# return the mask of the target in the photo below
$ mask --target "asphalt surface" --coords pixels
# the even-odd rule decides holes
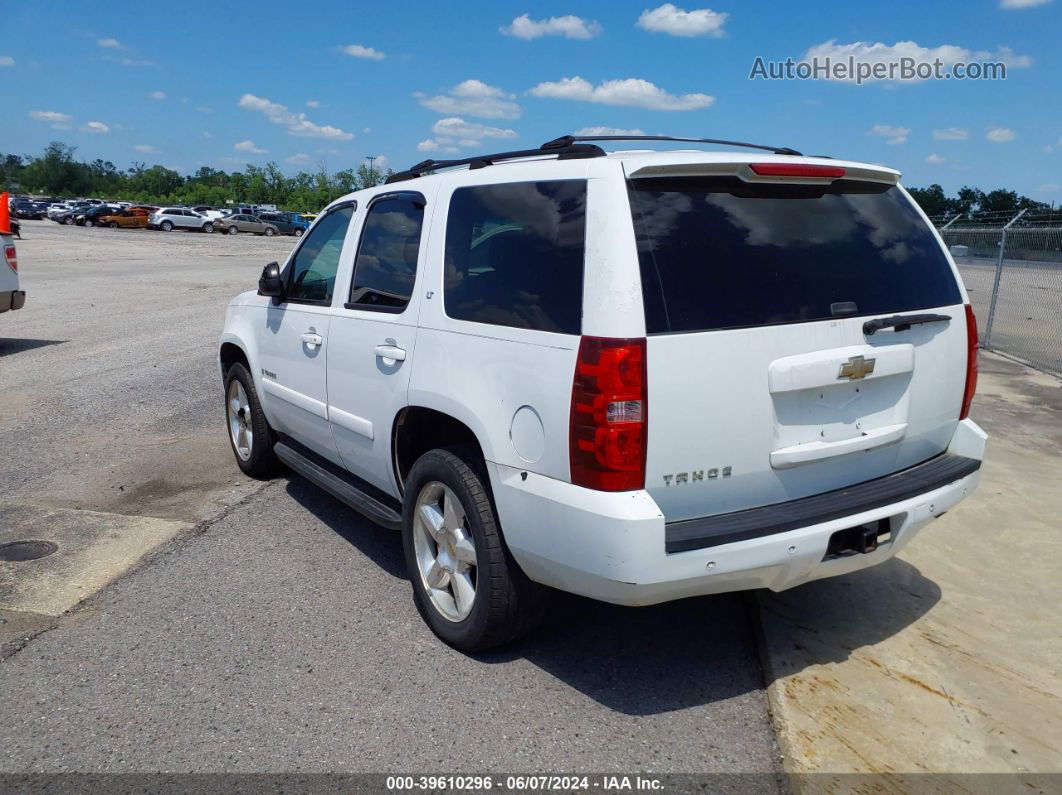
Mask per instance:
[[[439,643],[415,614],[398,537],[361,519],[295,475],[261,486],[239,476],[224,436],[214,351],[228,297],[254,284],[263,262],[281,258],[291,241],[70,228],[28,223],[19,258],[28,299],[26,309],[0,319],[0,376],[5,384],[0,436],[26,440],[5,450],[0,469],[3,494],[21,503],[172,519],[190,527],[151,552],[124,576],[55,621],[0,662],[0,772],[565,772],[774,773],[778,758],[744,596],[728,595],[631,610],[558,594],[544,629],[505,651],[469,658]]]

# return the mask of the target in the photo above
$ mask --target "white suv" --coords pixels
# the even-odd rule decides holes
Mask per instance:
[[[267,265],[257,290],[239,295],[228,308],[220,349],[230,440],[242,471],[263,478],[283,463],[379,524],[401,530],[416,604],[435,634],[458,649],[479,650],[505,642],[531,627],[543,610],[544,585],[619,604],[643,605],[695,595],[764,587],[776,590],[881,563],[975,488],[987,437],[967,416],[976,381],[977,333],[966,293],[946,247],[890,169],[764,147],[770,154],[709,151],[604,151],[591,141],[566,136],[534,150],[417,165],[381,186],[350,194],[324,210],[283,266]]]
[[[186,208],[161,208],[149,216],[148,227],[168,232],[176,228],[212,233],[214,228],[212,219]]]

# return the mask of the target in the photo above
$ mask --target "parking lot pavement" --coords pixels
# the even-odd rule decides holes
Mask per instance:
[[[222,399],[215,355],[226,302],[237,292],[254,287],[263,264],[285,256],[294,239],[64,227],[48,221],[27,221],[17,245],[26,307],[0,315],[0,440],[0,501],[4,502],[1,542],[30,539],[61,541],[57,553],[36,563],[0,564],[0,643],[20,640],[66,606],[26,601],[27,589],[51,573],[60,578],[57,588],[84,597],[125,570],[148,551],[186,527],[215,516],[255,487],[235,470],[222,426]]]
[[[1062,382],[996,355],[982,354],[979,389],[970,415],[991,435],[979,490],[915,538],[896,558],[879,567],[760,598],[771,700],[788,771],[797,774],[894,773],[951,773],[932,780],[932,791],[1056,791],[1059,783],[1036,774],[1062,774],[1062,613],[1062,566],[1058,557],[1062,489]],[[816,790],[846,789],[851,779],[814,775],[808,779]],[[890,790],[922,789],[923,779],[893,779]],[[1007,779],[972,778],[961,773],[1016,774]]]
[[[414,610],[396,536],[368,524],[295,476],[262,487],[239,476],[224,435],[214,351],[226,301],[239,290],[254,287],[263,262],[284,257],[291,240],[61,227],[27,222],[18,253],[28,298],[25,310],[0,316],[1,438],[27,440],[4,448],[0,476],[6,496],[4,537],[54,533],[61,548],[49,559],[1,566],[0,628],[23,637],[53,623],[55,627],[11,648],[0,666],[0,770],[11,771],[584,771],[753,772],[765,775],[740,780],[754,789],[773,788],[777,756],[744,597],[731,595],[629,610],[559,595],[545,630],[509,651],[473,658],[451,651],[432,636]],[[46,563],[62,584],[80,583],[82,597],[132,566],[126,575],[58,619],[62,605],[35,597],[31,584]]]
[[[172,543],[164,555],[103,591],[63,623],[0,664],[0,690],[5,693],[4,720],[0,722],[0,754],[6,771],[410,771],[447,773],[572,771],[765,772],[760,785],[768,783],[778,755],[766,713],[760,671],[742,597],[730,595],[633,610],[559,595],[543,631],[511,649],[474,658],[452,651],[434,639],[413,608],[398,535],[369,524],[294,475],[247,499],[201,533]]]

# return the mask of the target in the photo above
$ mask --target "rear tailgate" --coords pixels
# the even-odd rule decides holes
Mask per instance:
[[[833,169],[829,178],[758,177],[746,164],[731,165],[712,174],[634,175],[630,188],[646,309],[648,376],[648,439],[646,487],[670,522],[794,500],[879,477],[927,460],[946,449],[959,417],[965,383],[967,340],[962,291],[939,240],[895,181],[895,172],[874,172],[872,167]],[[898,315],[939,315],[933,322],[865,333],[866,321]]]

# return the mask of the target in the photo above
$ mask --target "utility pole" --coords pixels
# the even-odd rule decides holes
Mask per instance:
[[[374,167],[374,161],[380,156],[366,156],[365,158],[369,163],[369,170],[370,178],[375,185],[376,179],[376,173]]]

